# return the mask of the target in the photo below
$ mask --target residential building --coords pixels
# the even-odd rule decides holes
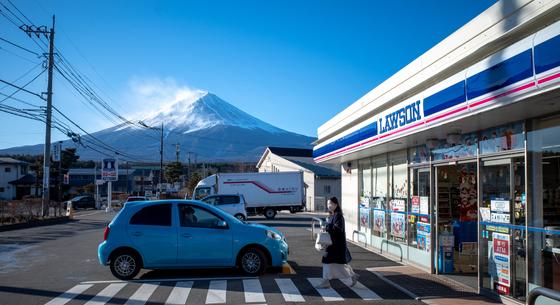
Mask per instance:
[[[18,194],[18,188],[14,185],[9,183],[19,179],[26,175],[28,171],[28,163],[26,162],[6,157],[0,157],[0,200],[12,200],[22,196],[22,194]]]
[[[326,211],[326,202],[331,197],[335,197],[340,198],[341,192],[341,184],[340,171],[338,166],[326,165],[318,165],[313,159],[313,151],[310,149],[292,148],[276,147],[267,147],[256,166],[259,172],[274,172],[297,171],[303,172],[306,194],[306,206],[308,211]]]

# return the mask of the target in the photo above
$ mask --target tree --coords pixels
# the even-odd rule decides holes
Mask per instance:
[[[183,172],[182,164],[179,162],[174,162],[167,164],[164,169],[164,174],[166,181],[173,183],[178,182]]]
[[[192,194],[198,183],[202,178],[201,177],[197,172],[194,172],[189,179],[188,184],[188,188],[189,194],[193,195]]]

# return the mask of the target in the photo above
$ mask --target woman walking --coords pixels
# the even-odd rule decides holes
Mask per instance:
[[[326,225],[326,232],[328,232],[331,238],[332,244],[326,248],[326,254],[322,257],[323,269],[323,281],[319,284],[317,288],[330,288],[330,280],[335,279],[346,279],[351,280],[351,286],[355,285],[357,281],[358,275],[354,273],[350,265],[348,264],[352,259],[346,243],[345,228],[345,222],[340,204],[336,197],[333,197],[328,200],[327,204],[330,216]]]

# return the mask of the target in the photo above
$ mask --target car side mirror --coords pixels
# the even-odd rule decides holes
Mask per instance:
[[[228,227],[228,225],[226,221],[218,221],[217,223],[217,227],[220,228],[224,228],[224,229]]]

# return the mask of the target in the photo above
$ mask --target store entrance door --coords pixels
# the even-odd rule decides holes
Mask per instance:
[[[436,166],[436,183],[437,233],[438,240],[437,259],[437,267],[438,273],[452,275],[462,282],[474,288],[478,288],[478,230],[477,177],[477,163],[473,162],[461,163]]]
[[[524,156],[508,158],[487,160],[481,160],[481,189],[482,189],[480,210],[481,220],[481,259],[482,287],[500,294],[510,296],[525,302],[526,288],[526,251],[525,210],[526,205],[525,184],[525,167]]]

